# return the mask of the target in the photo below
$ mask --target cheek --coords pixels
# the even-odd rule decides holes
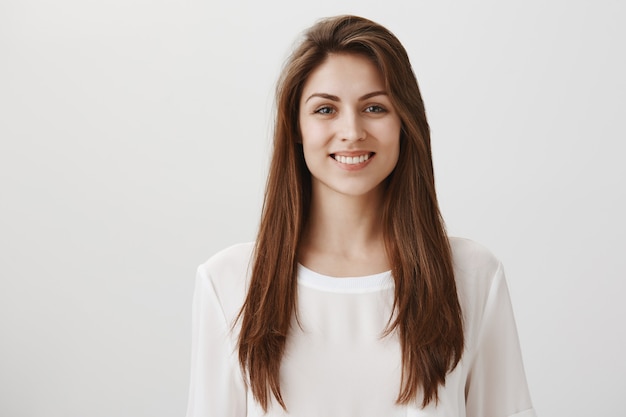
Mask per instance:
[[[300,125],[300,136],[304,147],[311,149],[324,145],[327,134],[326,130],[322,124],[309,121],[303,121]]]
[[[400,138],[401,134],[400,132],[400,128],[394,125],[387,131],[388,133],[385,137],[385,146],[387,149],[389,156],[389,162],[395,168],[399,159],[400,151]]]
[[[305,162],[310,171],[312,167],[311,164],[315,165],[315,161],[316,159],[322,144],[319,138],[320,137],[319,128],[314,125],[305,121],[300,123],[300,139]]]
[[[395,150],[399,152],[400,144],[401,129],[397,124],[393,123],[389,123],[388,125],[380,126],[377,132],[377,136],[381,142],[381,144],[391,151],[391,150]]]
[[[392,156],[390,160],[390,165],[392,165],[392,169],[391,170],[395,169],[398,163],[400,154],[400,144],[399,137],[397,141],[396,141],[391,149],[391,154]]]

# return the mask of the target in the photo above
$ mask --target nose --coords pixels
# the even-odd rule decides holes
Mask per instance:
[[[365,130],[363,125],[363,121],[360,119],[359,115],[354,112],[345,112],[341,120],[341,141],[357,141],[365,139]]]

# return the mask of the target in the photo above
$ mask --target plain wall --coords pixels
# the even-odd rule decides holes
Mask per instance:
[[[281,66],[299,33],[320,17],[344,13],[364,15],[390,28],[406,46],[422,90],[431,126],[438,193],[450,234],[471,238],[489,247],[505,263],[532,397],[539,416],[622,416],[626,376],[625,276],[626,198],[624,153],[626,137],[626,5],[618,1],[436,1],[252,2],[113,0],[2,0],[0,8],[0,415],[14,417],[151,417],[184,415],[188,388],[191,295],[196,266],[218,250],[236,242],[255,239],[270,148],[273,90]]]

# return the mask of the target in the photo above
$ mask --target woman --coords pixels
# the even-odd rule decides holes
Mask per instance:
[[[188,416],[313,416],[320,417],[377,416],[535,416],[528,394],[509,297],[500,263],[485,249],[467,240],[447,238],[436,200],[428,125],[421,96],[405,50],[393,34],[374,22],[351,15],[325,19],[313,26],[287,62],[277,89],[277,111],[273,152],[257,243],[238,245],[220,252],[199,268],[195,295],[191,386]]]

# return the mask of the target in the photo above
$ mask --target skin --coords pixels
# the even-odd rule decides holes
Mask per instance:
[[[305,160],[312,175],[312,198],[310,214],[303,238],[299,259],[304,266],[323,274],[338,277],[350,277],[368,275],[389,270],[390,266],[384,250],[380,218],[384,181],[396,166],[399,157],[401,121],[385,90],[385,83],[377,67],[368,58],[353,54],[332,54],[311,73],[304,86],[300,104],[299,123]],[[354,164],[340,163],[341,156],[353,158],[370,159]]]

